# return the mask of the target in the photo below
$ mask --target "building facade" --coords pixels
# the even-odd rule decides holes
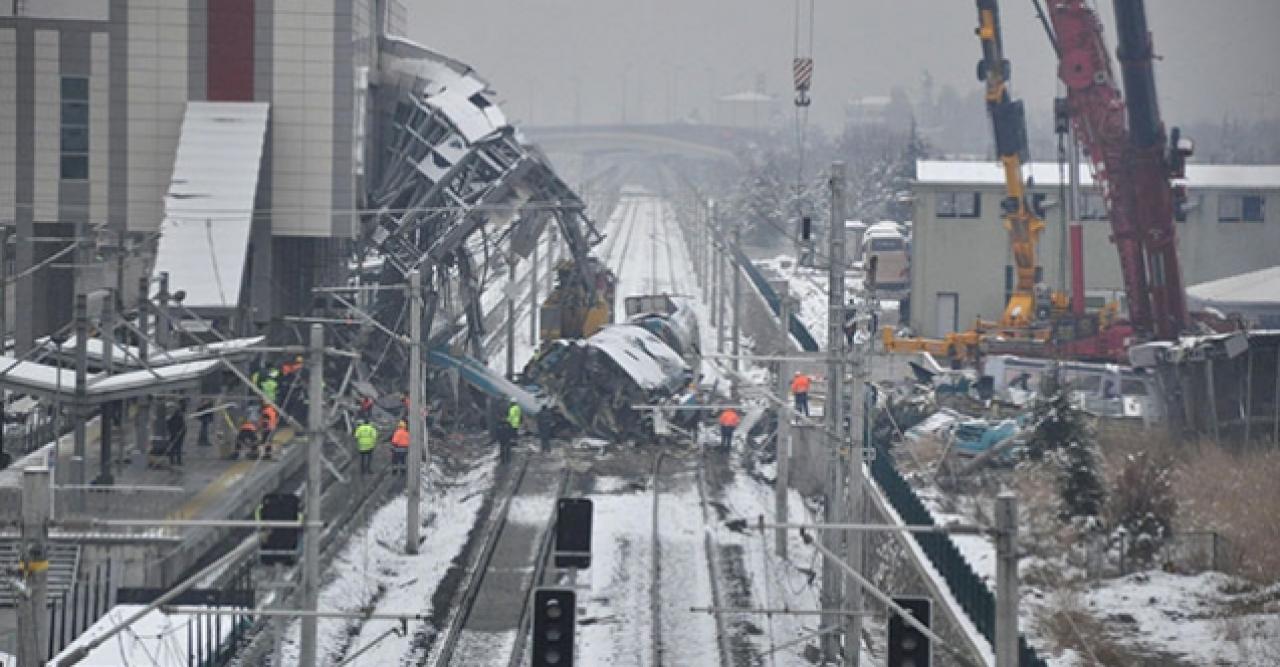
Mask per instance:
[[[21,273],[63,248],[76,235],[101,254],[122,253],[128,275],[142,275],[165,214],[187,102],[267,102],[270,110],[261,164],[242,167],[259,170],[251,253],[253,319],[262,322],[305,303],[309,286],[342,260],[343,246],[357,231],[363,181],[371,81],[378,54],[378,36],[404,17],[396,0],[22,0],[0,5],[0,222],[12,232],[13,273]],[[69,265],[55,262],[18,281],[13,300],[32,305],[31,318],[16,318],[18,339],[51,331],[69,320],[74,285]],[[86,288],[118,281],[104,269],[81,276]],[[116,248],[123,232],[128,247]]]
[[[995,161],[919,161],[914,186],[910,321],[920,335],[935,336],[971,327],[976,318],[995,319],[1002,314],[1013,283],[1012,257],[999,206],[1005,195],[1003,173]],[[1190,285],[1280,264],[1280,166],[1188,164],[1187,169],[1188,205],[1177,224],[1178,244],[1184,284]],[[1081,167],[1076,215],[1083,228],[1086,291],[1091,307],[1124,296],[1124,285],[1102,195],[1094,185],[1086,167]],[[1067,237],[1061,222],[1062,178],[1055,163],[1033,163],[1023,171],[1033,182],[1030,192],[1048,206],[1038,252],[1045,283],[1058,290],[1070,285],[1065,277],[1070,265],[1063,248]]]

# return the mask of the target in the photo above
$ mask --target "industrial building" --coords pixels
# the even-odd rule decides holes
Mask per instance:
[[[367,157],[380,34],[398,33],[405,13],[397,0],[32,0],[0,6],[0,118],[0,223],[11,230],[12,274],[20,274],[79,238],[84,240],[85,261],[102,265],[82,272],[84,290],[123,285],[127,301],[136,294],[136,277],[149,271],[162,225],[187,228],[167,250],[161,243],[160,269],[175,271],[173,289],[187,291],[193,307],[213,306],[210,316],[230,316],[239,329],[251,328],[309,304],[309,288],[343,267],[348,241],[356,235],[369,161]],[[18,281],[9,301],[31,315],[13,320],[19,349],[69,321],[75,278],[71,260],[57,261]],[[215,303],[199,302],[200,281],[218,289]],[[192,252],[208,251],[210,262],[192,262]],[[13,237],[38,241],[14,244]]]
[[[1001,200],[1006,196],[1004,174],[996,161],[954,161],[920,160],[913,188],[913,238],[911,272],[910,322],[921,335],[934,336],[969,328],[978,316],[993,320],[1003,312],[1013,281],[1013,263],[1009,248],[1009,234],[1002,224]],[[1280,166],[1188,164],[1187,171],[1188,204],[1178,219],[1178,247],[1186,285],[1204,282],[1272,266],[1280,262]],[[1086,167],[1081,166],[1076,216],[1083,227],[1085,282],[1090,307],[1099,307],[1109,300],[1124,298],[1124,286],[1103,199]],[[1055,288],[1064,289],[1069,262],[1065,250],[1066,232],[1061,223],[1063,178],[1057,163],[1032,163],[1024,170],[1032,183],[1031,196],[1045,207],[1046,228],[1038,247],[1044,282]]]

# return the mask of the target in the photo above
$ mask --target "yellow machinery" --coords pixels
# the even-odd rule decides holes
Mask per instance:
[[[579,272],[570,258],[562,261],[556,265],[557,278],[555,287],[541,306],[540,317],[540,339],[544,342],[564,338],[587,338],[612,322],[616,282],[615,276],[594,257],[589,257],[586,272]],[[585,274],[591,282],[583,280]]]
[[[892,353],[908,353],[927,352],[937,357],[949,360],[953,365],[971,363],[976,360],[980,352],[983,334],[975,330],[949,333],[940,339],[918,338],[897,338],[892,327],[884,326],[881,332],[885,350]]]

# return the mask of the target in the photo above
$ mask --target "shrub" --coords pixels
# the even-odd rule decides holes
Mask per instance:
[[[1108,524],[1125,531],[1126,553],[1142,564],[1149,564],[1155,553],[1170,535],[1178,506],[1174,491],[1174,463],[1165,452],[1134,451],[1125,455],[1111,481],[1111,490],[1107,506]]]

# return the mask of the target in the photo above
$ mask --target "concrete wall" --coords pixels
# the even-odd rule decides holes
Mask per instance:
[[[1005,307],[1006,267],[1012,264],[1008,235],[998,211],[1004,188],[997,186],[914,184],[911,322],[920,335],[935,336],[942,333],[937,308],[940,293],[958,293],[958,329],[968,329],[977,317],[997,319]],[[1267,198],[1265,223],[1223,223],[1218,221],[1218,199],[1234,191],[1222,189],[1191,190],[1191,199],[1199,204],[1177,228],[1185,284],[1189,285],[1280,264],[1280,190],[1261,191]],[[1117,251],[1110,240],[1111,229],[1107,220],[1083,220],[1086,291],[1124,293]],[[1039,243],[1039,260],[1046,283],[1057,290],[1059,283],[1062,228],[1057,207],[1046,213],[1046,229]],[[980,192],[980,216],[976,218],[938,218],[936,211],[937,194],[952,192]],[[1057,186],[1032,190],[1057,200]]]

